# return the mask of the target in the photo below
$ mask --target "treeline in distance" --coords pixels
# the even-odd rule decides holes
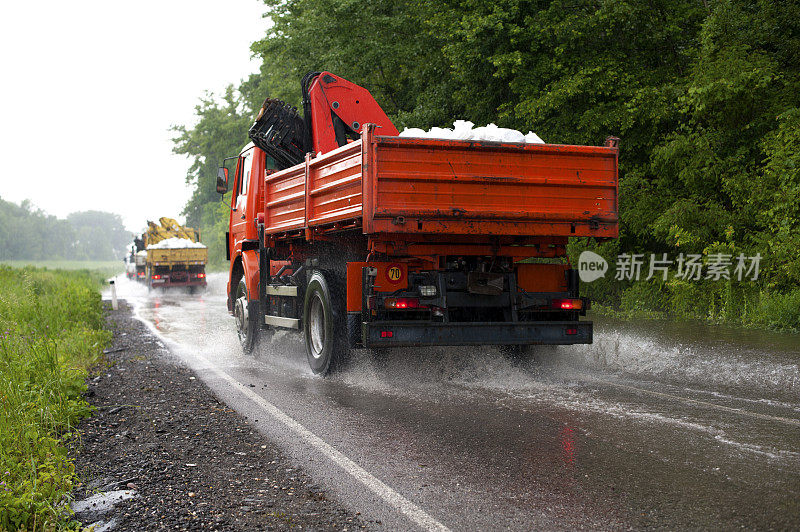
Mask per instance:
[[[18,205],[0,198],[0,260],[90,260],[101,261],[121,259],[125,256],[127,247],[132,239],[131,233],[126,230],[119,215],[100,211],[87,211],[71,213],[63,220],[37,209],[27,200]]]

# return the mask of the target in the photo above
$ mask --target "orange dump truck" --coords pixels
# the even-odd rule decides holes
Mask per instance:
[[[219,171],[217,187],[220,193],[233,186],[227,259],[231,260],[227,307],[234,316],[244,350],[252,349],[259,334],[278,328],[301,330],[312,371],[324,374],[345,363],[351,348],[447,345],[496,345],[516,355],[527,345],[592,343],[592,322],[580,320],[590,303],[579,295],[578,272],[569,266],[565,247],[569,237],[614,238],[618,233],[618,139],[610,138],[603,147],[471,141],[400,137],[381,110],[349,115],[343,107],[373,102],[367,91],[329,73],[320,73],[304,87],[304,98],[321,100],[330,109],[305,106],[306,121],[295,123],[293,133],[276,138],[294,118],[293,108],[264,125],[268,102],[250,132],[253,141]],[[274,154],[290,143],[307,151],[301,162],[282,169]],[[320,136],[337,136],[338,146],[328,151],[316,150]],[[316,121],[324,113],[327,123]]]

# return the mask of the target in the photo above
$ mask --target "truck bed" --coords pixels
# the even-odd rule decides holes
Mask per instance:
[[[206,265],[208,257],[208,248],[178,248],[152,249],[148,249],[147,260],[153,266],[173,266],[178,265],[187,266]]]
[[[366,234],[391,233],[470,235],[617,237],[618,232],[617,147],[607,147],[503,143],[376,136],[370,129],[359,140],[301,164],[267,176],[265,192],[265,231],[277,238],[358,229]]]

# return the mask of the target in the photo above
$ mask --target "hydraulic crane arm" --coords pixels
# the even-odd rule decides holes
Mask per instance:
[[[312,145],[314,153],[325,153],[347,143],[347,139],[358,139],[365,123],[376,123],[379,135],[392,136],[399,135],[398,131],[368,90],[328,72],[322,72],[311,77],[307,95],[304,93],[304,111],[310,108],[311,118]]]
[[[363,88],[329,72],[311,72],[302,79],[304,118],[300,118],[297,109],[279,100],[267,98],[249,132],[250,137],[256,145],[273,158],[282,169],[302,162],[305,153],[326,153],[360,137],[364,124],[375,123],[380,135],[393,136],[400,134],[369,92]]]

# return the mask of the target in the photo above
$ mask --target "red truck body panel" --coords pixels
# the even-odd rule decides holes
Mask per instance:
[[[362,139],[294,167],[267,176],[264,198],[265,232],[279,238],[303,231],[309,235],[359,226],[364,234],[388,233],[405,234],[410,238],[421,235],[473,235],[566,237],[575,236],[617,237],[618,231],[617,147],[605,147],[499,143],[375,136],[369,130]]]

